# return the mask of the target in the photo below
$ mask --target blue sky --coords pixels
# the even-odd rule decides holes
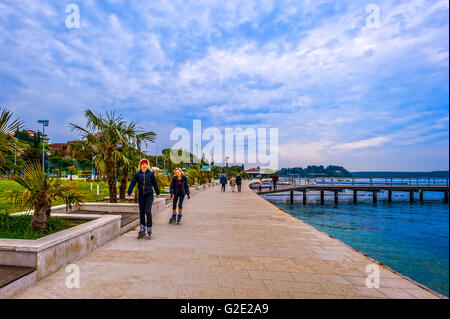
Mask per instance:
[[[49,136],[53,142],[64,142],[77,136],[68,129],[68,122],[83,124],[83,110],[90,108],[98,111],[115,110],[129,120],[139,121],[143,128],[157,132],[159,149],[173,145],[169,138],[171,130],[176,127],[192,128],[192,119],[200,119],[204,128],[213,126],[223,130],[227,127],[279,127],[279,163],[281,167],[315,164],[337,164],[352,170],[447,170],[449,166],[449,2],[440,0],[380,1],[250,1],[126,1],[119,0],[47,1],[1,0],[0,8],[0,106],[9,108],[31,128],[37,129],[36,119],[50,119]],[[80,9],[80,29],[66,28],[66,5],[76,3]],[[368,28],[366,6],[375,3],[380,10],[380,28]]]

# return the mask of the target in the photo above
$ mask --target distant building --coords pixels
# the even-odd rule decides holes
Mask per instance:
[[[307,177],[326,177],[326,174],[324,173],[307,173]]]
[[[58,155],[62,157],[69,156],[68,152],[67,152],[70,145],[70,144],[74,142],[75,141],[69,141],[66,143],[57,143],[51,144],[49,145],[51,149],[52,153],[54,151],[59,154]]]
[[[275,172],[275,171],[269,168],[264,169],[256,168],[256,169],[254,168],[242,171],[252,177],[256,177],[259,175],[261,175],[263,177],[267,177],[272,176]]]
[[[38,132],[37,132],[33,130],[27,130],[28,134],[32,137],[33,137],[38,134]],[[47,143],[48,144],[50,140],[49,139],[47,134],[45,134],[44,137],[45,143]],[[41,132],[40,132],[41,135],[43,133]]]
[[[58,153],[58,155],[62,157],[66,156],[68,147],[68,143],[57,143],[53,144],[50,144],[51,151],[54,152]]]

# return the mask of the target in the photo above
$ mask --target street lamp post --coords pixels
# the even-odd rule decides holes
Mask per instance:
[[[199,151],[198,144],[196,144],[196,153],[197,159],[196,160],[197,164],[197,168],[198,170],[199,158]]]
[[[93,159],[94,155],[94,152],[92,152],[91,168],[91,183],[90,188],[92,192],[93,187],[94,173],[94,163]]]
[[[43,126],[43,150],[42,157],[43,171],[45,171],[45,127],[49,125],[49,120],[38,120],[37,122]]]
[[[14,137],[15,142],[14,155],[14,170],[15,172],[17,161],[17,154],[16,156],[17,150],[16,152],[17,148],[17,139],[18,138]]]

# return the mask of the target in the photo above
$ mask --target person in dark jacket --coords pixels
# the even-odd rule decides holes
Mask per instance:
[[[240,175],[237,175],[236,180],[236,184],[238,188],[238,192],[241,192],[242,179]]]
[[[277,190],[279,178],[277,173],[276,173],[271,177],[272,181],[273,187],[275,191]]]
[[[182,205],[185,197],[187,194],[187,198],[190,199],[190,194],[188,182],[187,178],[183,174],[182,170],[178,167],[175,171],[175,175],[172,180],[170,187],[170,191],[171,197],[173,201],[173,207],[172,216],[169,221],[169,223],[175,223],[180,224],[182,217],[182,213],[183,209]],[[178,217],[176,213],[177,201],[178,203]]]
[[[129,186],[127,194],[127,200],[131,199],[131,195],[137,182],[138,185],[138,193],[140,217],[140,229],[138,234],[138,238],[144,237],[146,228],[149,237],[152,233],[152,216],[151,211],[154,197],[153,193],[153,189],[155,190],[157,199],[160,197],[160,191],[156,179],[155,174],[149,170],[149,161],[146,159],[142,159],[139,164],[139,170],[134,176]]]
[[[227,184],[227,180],[225,174],[224,174],[220,177],[221,191],[221,192],[225,192],[225,185]]]

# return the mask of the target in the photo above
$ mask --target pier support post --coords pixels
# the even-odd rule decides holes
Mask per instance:
[[[321,204],[324,204],[324,192],[322,189],[320,192],[320,198]]]
[[[414,200],[414,191],[410,191],[410,202],[413,202]]]
[[[336,191],[334,193],[334,200],[335,204],[338,204],[338,193],[340,192]]]
[[[292,189],[290,192],[290,199],[289,203],[292,204],[293,204],[294,198],[294,192]]]
[[[423,201],[424,193],[424,192],[425,191],[421,190],[420,189],[419,196],[420,201]]]
[[[357,203],[357,190],[353,190],[353,202],[356,203]]]
[[[373,202],[376,203],[377,201],[377,191],[373,191]]]
[[[449,192],[445,191],[447,192],[444,192],[444,202],[447,203],[449,202]]]
[[[392,192],[390,189],[388,192],[388,201],[391,202],[392,200]]]
[[[306,205],[307,203],[306,190],[304,190],[303,193],[303,205]]]

